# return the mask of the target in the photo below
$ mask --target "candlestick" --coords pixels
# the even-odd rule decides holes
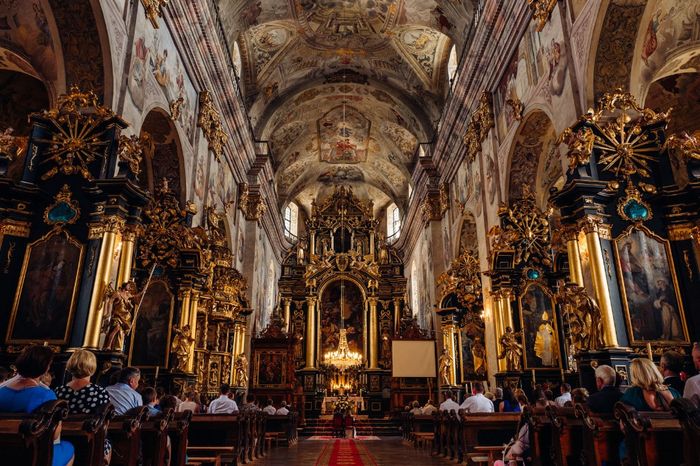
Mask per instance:
[[[653,363],[653,353],[652,349],[651,344],[650,342],[647,342],[646,347],[648,357]]]

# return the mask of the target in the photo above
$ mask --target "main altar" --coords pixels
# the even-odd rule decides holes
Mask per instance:
[[[321,415],[331,414],[338,408],[342,409],[346,407],[354,414],[366,411],[365,398],[358,396],[327,396],[323,398]]]

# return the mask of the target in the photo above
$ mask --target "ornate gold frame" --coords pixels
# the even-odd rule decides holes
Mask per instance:
[[[318,289],[317,296],[316,316],[317,356],[320,360],[323,356],[321,353],[322,348],[321,335],[321,302],[323,294],[330,285],[336,282],[340,282],[341,279],[350,281],[357,286],[361,293],[364,305],[362,310],[363,324],[362,336],[363,348],[363,358],[368,359],[368,350],[367,346],[369,337],[369,325],[367,317],[368,311],[368,307],[367,302],[368,294],[367,290],[358,277],[353,274],[340,272],[328,276],[326,280],[322,283]]]
[[[562,360],[565,355],[562,355],[560,341],[561,336],[558,329],[558,314],[555,300],[553,295],[550,290],[537,280],[527,281],[527,284],[523,290],[518,296],[518,312],[519,316],[521,333],[522,333],[521,340],[523,348],[522,357],[523,366],[524,370],[532,370],[541,371],[562,369]],[[558,362],[557,366],[539,367],[529,367],[527,360],[527,350],[528,350],[524,326],[522,307],[522,299],[529,289],[535,286],[539,287],[548,298],[551,304],[553,326],[557,340],[557,344]]]
[[[39,244],[46,241],[53,236],[62,234],[65,235],[68,242],[77,246],[80,251],[78,264],[74,281],[66,326],[63,339],[59,340],[42,340],[50,344],[63,345],[67,343],[70,332],[73,322],[73,316],[77,302],[77,295],[83,272],[82,268],[86,249],[85,245],[72,236],[68,231],[58,228],[52,230],[38,239],[30,243],[25,250],[22,267],[14,300],[5,339],[6,343],[11,344],[17,344],[28,343],[37,341],[37,339],[17,339],[11,338],[16,320],[20,300],[24,286],[29,261],[33,248]]]
[[[287,359],[288,351],[284,350],[270,349],[257,349],[254,354],[255,360],[255,371],[254,388],[282,388],[286,387],[287,381],[287,373],[289,361]],[[259,380],[260,370],[260,358],[262,353],[269,354],[280,354],[285,367],[281,368],[282,371],[282,379],[281,384],[260,384]]]
[[[175,302],[175,295],[172,291],[167,281],[162,279],[155,279],[150,283],[149,287],[159,282],[164,284],[170,297],[170,306],[168,322],[168,329],[166,343],[165,359],[164,364],[160,366],[156,365],[139,365],[140,368],[154,368],[158,367],[167,368],[170,360],[170,355],[172,331]],[[129,345],[128,364],[132,365],[132,359],[134,339],[133,337],[136,329],[136,320],[134,320],[132,324],[133,325],[132,330],[129,336]]]
[[[672,253],[669,241],[655,234],[643,225],[632,224],[626,228],[623,232],[612,241],[614,246],[614,257],[618,283],[629,337],[630,345],[642,346],[649,342],[676,345],[690,342],[682,298],[680,293],[676,271]],[[667,264],[671,273],[671,277],[680,315],[684,336],[684,340],[636,340],[633,333],[626,290],[621,268],[620,255],[618,247],[618,241],[624,237],[629,236],[633,230],[639,230],[653,240],[657,241],[663,245],[668,260]]]

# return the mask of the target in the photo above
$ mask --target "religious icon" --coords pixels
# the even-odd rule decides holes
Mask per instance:
[[[619,276],[621,281],[622,298],[633,343],[651,340],[664,341],[688,341],[683,312],[677,289],[675,273],[667,242],[650,234],[643,228],[630,228],[614,241]]]
[[[167,360],[172,324],[172,318],[174,303],[174,297],[166,283],[161,280],[154,280],[148,287],[144,293],[143,300],[133,325],[134,327],[131,338],[130,365],[144,367],[167,366]]]
[[[535,341],[535,355],[542,360],[542,365],[547,367],[556,366],[558,362],[558,350],[556,333],[549,319],[548,313],[545,310],[542,315],[542,323],[539,325]]]
[[[527,369],[553,367],[558,367],[560,359],[553,300],[549,293],[541,286],[537,284],[530,284],[520,298],[521,323],[525,352],[525,364]]]
[[[15,299],[7,336],[8,342],[33,341],[46,341],[50,343],[62,344],[66,342],[75,304],[78,285],[80,279],[78,271],[82,270],[83,246],[65,232],[58,232],[41,239],[29,245],[26,253],[17,294]]]
[[[273,351],[261,350],[256,353],[255,373],[257,378],[256,383],[256,387],[282,387],[286,382],[286,359],[288,355],[286,351]]]

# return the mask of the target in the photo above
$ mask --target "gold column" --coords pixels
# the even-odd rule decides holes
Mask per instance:
[[[507,288],[502,288],[492,293],[494,313],[494,324],[496,347],[500,349],[500,338],[505,334],[505,330],[508,326],[513,330],[513,323],[510,303],[511,297],[511,290]],[[499,371],[507,371],[506,361],[505,359],[498,359],[498,363]]]
[[[307,299],[307,317],[306,340],[306,369],[316,369],[316,326],[315,322],[316,308],[316,302],[317,298],[310,295]]]
[[[395,297],[393,301],[394,301],[394,313],[395,311],[394,320],[394,326],[396,333],[400,329],[401,317],[402,310],[401,309],[401,298],[399,297]]]
[[[245,348],[245,324],[241,322],[236,322],[234,328],[234,334],[233,355],[234,359],[244,352]]]
[[[286,297],[288,298],[283,298],[284,308],[284,312],[285,326],[287,334],[290,334],[291,330],[291,298]]]
[[[312,230],[310,233],[309,243],[309,247],[310,255],[314,255],[316,254],[315,241],[315,231]]]
[[[571,282],[575,283],[583,288],[584,285],[583,272],[578,240],[578,230],[574,229],[565,232],[565,237],[566,241]]]
[[[374,231],[370,231],[369,248],[370,249],[369,254],[372,255],[373,260],[375,260],[375,233]]]
[[[117,286],[120,286],[130,280],[132,268],[136,234],[133,228],[126,227],[122,235],[122,248],[117,279]]]
[[[449,385],[456,385],[456,368],[458,359],[454,342],[454,338],[456,333],[456,328],[454,323],[443,323],[442,330],[443,328],[443,346],[447,351],[452,360],[449,376]]]
[[[195,340],[191,342],[189,352],[187,368],[187,372],[192,373],[194,370],[194,353],[196,342],[197,319],[197,315],[199,295],[199,291],[193,290],[191,294],[190,306],[189,311],[189,318],[190,334]]]
[[[369,309],[369,369],[378,369],[378,326],[377,303],[377,297],[368,297]]]
[[[178,296],[181,302],[181,306],[180,329],[190,322],[190,318],[191,302],[192,292],[191,288],[181,288]]]
[[[104,307],[104,295],[107,285],[110,281],[110,274],[115,247],[124,224],[124,220],[115,216],[105,218],[103,226],[97,228],[102,228],[102,241],[96,270],[96,274],[91,295],[92,295],[89,307],[84,338],[83,343],[83,347],[95,349],[99,349],[100,332],[102,324]],[[93,233],[88,233],[92,240]]]
[[[600,242],[599,227],[599,222],[595,221],[588,221],[584,227],[586,242],[590,257],[591,272],[594,285],[596,298],[601,311],[601,318],[603,326],[603,334],[606,347],[619,347],[614,322],[614,318],[608,284],[606,277],[605,263]]]

